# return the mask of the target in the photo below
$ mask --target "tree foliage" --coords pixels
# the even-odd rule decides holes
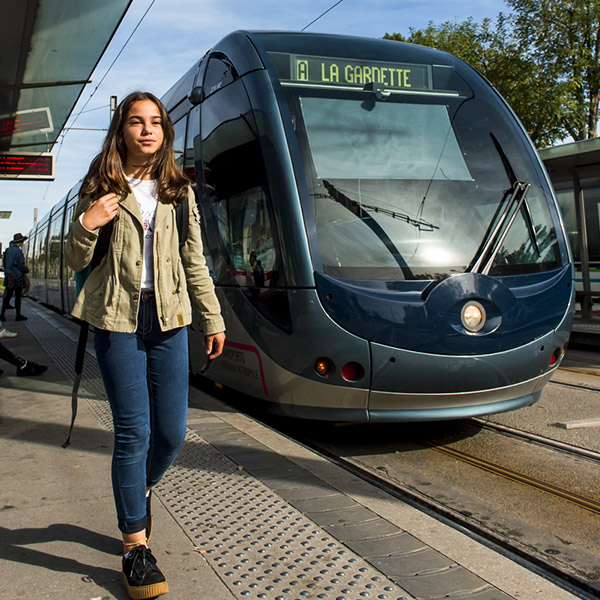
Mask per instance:
[[[544,75],[553,94],[548,100],[553,105],[556,122],[555,126],[577,141],[597,136],[600,83],[600,3],[595,0],[505,0],[514,11],[513,21],[515,33],[523,43],[523,47],[528,59],[537,64]]]
[[[521,120],[537,146],[544,147],[571,136],[575,141],[597,136],[598,116],[598,102],[600,95],[600,2],[585,0],[505,0],[514,11],[510,16],[500,13],[495,20],[485,19],[480,24],[470,19],[461,23],[447,21],[437,26],[431,24],[423,30],[410,29],[407,37],[397,33],[385,34],[384,38],[431,46],[454,54],[480,71],[506,99]]]

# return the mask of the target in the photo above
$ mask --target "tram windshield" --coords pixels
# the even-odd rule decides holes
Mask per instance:
[[[348,67],[347,59],[334,69],[336,58],[321,59],[321,72],[316,78],[308,74],[309,61],[290,54],[286,56],[292,63],[287,78],[280,78],[289,104],[307,178],[323,272],[336,277],[370,280],[440,279],[469,270],[499,276],[541,272],[561,267],[561,257],[557,239],[560,230],[549,208],[549,195],[526,141],[509,112],[482,80],[472,76],[461,77],[452,66],[369,63],[366,67]],[[272,54],[273,61],[278,67],[286,60],[285,56]],[[515,216],[503,220],[512,210]]]

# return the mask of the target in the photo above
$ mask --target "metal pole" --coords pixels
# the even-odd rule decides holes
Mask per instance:
[[[117,96],[111,96],[110,99],[110,121],[112,122],[113,117],[117,107]]]

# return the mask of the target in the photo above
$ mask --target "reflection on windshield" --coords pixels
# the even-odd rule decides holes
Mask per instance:
[[[344,206],[353,213],[364,219],[367,215],[367,211],[371,211],[403,221],[417,228],[422,231],[432,231],[440,228],[421,219],[415,219],[406,214],[400,212],[396,212],[380,206],[371,205],[363,203],[360,204],[346,196],[338,190],[327,180],[322,181],[330,196]]]
[[[377,103],[372,110],[366,110],[361,103],[354,100],[342,100],[326,98],[302,97],[300,101],[312,156],[318,177],[333,178],[426,179],[472,180],[451,127],[446,106],[390,103]]]
[[[513,182],[507,182],[506,161],[516,171],[514,180],[532,182],[527,195],[517,194],[517,214],[493,241],[497,243],[485,268],[492,276],[538,272],[558,268],[561,264],[556,233],[544,189],[529,154],[505,113],[474,95],[468,102],[438,97],[419,98],[393,94],[383,102],[379,100],[371,110],[363,108],[365,92],[295,89],[287,88],[286,92],[296,124],[296,130],[308,179],[318,238],[318,249],[325,273],[344,278],[393,280],[408,279],[440,279],[466,271],[486,243],[503,197],[511,197]]]

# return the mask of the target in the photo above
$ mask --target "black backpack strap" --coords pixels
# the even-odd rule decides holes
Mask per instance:
[[[75,366],[75,373],[72,391],[71,406],[71,421],[67,438],[61,446],[66,449],[70,444],[70,440],[77,414],[78,408],[78,390],[80,385],[89,329],[89,325],[86,321],[81,323],[76,353]],[[114,224],[114,220],[112,220],[104,226],[100,230],[90,265],[92,271],[100,263],[102,259],[108,252],[109,247]]]
[[[75,374],[72,392],[71,407],[71,421],[69,431],[66,440],[62,445],[63,448],[67,448],[71,444],[70,440],[76,418],[78,406],[78,391],[81,379],[89,328],[89,324],[86,322],[82,322],[80,329],[75,362]]]
[[[176,221],[179,238],[179,250],[180,252],[187,239],[189,223],[189,209],[188,198],[187,195],[183,201],[176,205],[175,209],[176,215]]]
[[[108,252],[109,247],[114,226],[114,219],[100,228],[93,255],[90,264],[92,270],[97,266],[98,266],[102,259]]]

